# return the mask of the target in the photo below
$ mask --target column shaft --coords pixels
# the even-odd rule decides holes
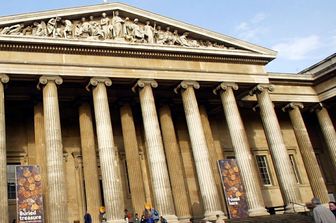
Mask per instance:
[[[41,176],[41,181],[43,182],[42,189],[43,198],[44,206],[44,219],[47,223],[49,218],[48,213],[49,208],[48,205],[49,204],[48,199],[48,184],[47,167],[46,152],[45,143],[44,124],[43,107],[42,103],[39,103],[34,106],[34,129],[35,139],[36,157],[36,161],[39,166],[40,166]]]
[[[93,122],[91,113],[91,109],[90,105],[85,101],[79,108],[79,121],[81,144],[84,174],[85,189],[86,199],[86,211],[91,214],[93,222],[99,222],[99,207],[102,205],[98,173],[97,159],[95,141],[94,137]]]
[[[59,84],[63,81],[58,77],[41,77],[39,82],[46,84],[43,90],[43,105],[44,113],[45,135],[45,142],[47,159],[48,181],[48,191],[49,211],[48,209],[50,223],[64,223],[68,222],[67,199],[67,194],[65,178],[63,158],[63,150],[61,130],[59,109],[57,88],[56,83]]]
[[[0,186],[0,222],[9,222],[8,209],[8,199],[7,178],[7,167],[6,146],[6,138],[5,117],[5,113],[4,92],[4,88],[3,83],[7,83],[9,79],[6,75],[1,75],[0,80],[1,78],[0,85],[0,177],[1,181]]]
[[[132,110],[130,104],[126,104],[120,107],[121,122],[123,137],[127,165],[128,171],[128,176],[130,187],[132,201],[133,207],[136,213],[141,214],[143,210],[144,204],[146,202],[145,195],[145,189],[144,187],[140,161],[138,146]]]
[[[181,92],[182,98],[186,119],[193,152],[196,168],[199,183],[205,211],[205,217],[209,220],[215,220],[218,213],[223,218],[224,214],[221,210],[218,191],[216,187],[214,178],[211,167],[209,154],[202,124],[194,89],[193,87],[199,87],[198,83],[194,82],[187,82],[183,81],[179,86],[184,88]]]
[[[139,80],[137,84],[140,88],[139,89],[139,94],[144,127],[147,146],[147,153],[149,157],[149,166],[154,197],[155,205],[165,218],[169,221],[177,221],[177,218],[175,214],[173,199],[172,194],[165,156],[163,146],[161,133],[157,114],[155,104],[155,102],[152,90],[152,86],[156,87],[157,83],[152,80]]]
[[[294,211],[292,202],[297,203],[301,203],[301,197],[289,157],[287,150],[285,146],[280,127],[271,99],[268,92],[268,86],[265,87],[258,85],[253,92],[257,92],[256,94],[258,102],[260,109],[260,113],[264,128],[266,136],[267,141],[272,155],[278,179],[283,196],[285,205],[287,205],[287,212]]]
[[[319,165],[316,159],[315,153],[312,145],[303,119],[300,111],[300,107],[304,108],[302,104],[299,105],[292,103],[290,105],[289,114],[293,127],[294,131],[300,150],[303,160],[308,176],[309,180],[314,196],[320,198],[322,203],[328,203],[329,200],[328,193],[325,183],[320,170]],[[310,168],[315,167],[317,168]]]
[[[321,109],[316,109],[316,111],[315,111],[318,118],[318,120],[320,124],[323,136],[324,136],[325,142],[327,146],[333,166],[334,166],[334,170],[336,170],[336,134],[335,129],[329,115],[327,109],[324,107],[319,108]]]
[[[95,86],[93,89],[93,97],[96,125],[98,144],[100,163],[102,175],[103,189],[104,198],[106,209],[107,222],[119,222],[123,220],[124,200],[120,172],[120,167],[116,149],[114,143],[110,113],[106,88],[105,83],[109,86],[113,83],[108,79],[105,80],[91,79],[91,83]]]
[[[247,137],[245,130],[233,92],[233,88],[238,90],[238,86],[236,85],[222,83],[219,87],[221,88],[220,95],[230,135],[238,165],[240,169],[243,183],[246,193],[247,201],[249,209],[249,215],[252,216],[267,215],[261,191],[260,182],[259,184],[256,168],[253,156],[251,152]]]
[[[163,105],[159,110],[162,133],[165,150],[166,157],[168,165],[169,172],[173,194],[174,201],[177,217],[178,215],[179,220],[189,220],[191,216],[186,187],[184,179],[185,179],[185,175],[184,175],[180,149],[178,145],[173,122],[170,109],[168,105]]]

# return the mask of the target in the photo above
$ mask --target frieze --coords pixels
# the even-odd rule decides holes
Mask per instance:
[[[29,23],[26,22],[3,27],[0,27],[0,36],[28,36],[59,39],[96,40],[121,43],[146,44],[200,48],[215,48],[226,50],[233,50],[246,51],[231,46],[227,46],[221,43],[207,40],[197,40],[190,37],[187,31],[179,33],[178,29],[168,26],[162,27],[155,22],[148,20],[142,23],[138,18],[121,17],[118,10],[108,12],[103,12],[100,17],[88,16],[77,19],[72,19],[64,17],[54,17],[47,20],[33,21]]]

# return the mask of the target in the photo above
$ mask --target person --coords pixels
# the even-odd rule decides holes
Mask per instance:
[[[16,223],[16,219],[13,219],[12,223]]]
[[[330,201],[329,204],[329,208],[336,218],[336,202],[332,201]]]
[[[156,223],[160,220],[160,216],[158,210],[154,209],[156,208],[151,208],[151,215],[154,222]]]
[[[336,219],[332,212],[327,208],[321,205],[321,202],[319,198],[313,198],[311,201],[313,208],[313,215],[315,223],[335,223]]]
[[[84,216],[84,223],[92,223],[92,217],[91,216],[87,211]]]
[[[140,223],[146,223],[146,220],[145,215],[142,215],[140,221]]]
[[[139,218],[138,213],[135,213],[134,219],[134,223],[140,223],[140,219]]]
[[[166,219],[162,216],[160,216],[160,222],[163,223],[168,223]]]
[[[217,220],[216,218],[216,223],[224,223],[226,222],[222,219],[221,219],[219,214],[217,214],[216,216]]]
[[[99,222],[101,223],[106,222],[105,211],[105,207],[101,206],[99,209]]]

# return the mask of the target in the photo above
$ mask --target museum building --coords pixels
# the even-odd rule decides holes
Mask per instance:
[[[218,168],[217,160],[236,159],[244,192],[232,191],[238,197],[245,194],[249,216],[269,215],[267,207],[284,206],[286,212],[306,211],[305,203],[318,196],[324,204],[333,199],[336,189],[336,135],[335,131],[336,53],[299,73],[268,73],[264,67],[277,56],[275,51],[227,36],[120,3],[98,5],[0,17],[0,75],[0,222],[10,222],[17,217],[17,209],[43,210],[43,218],[49,223],[83,222],[83,216],[88,211],[98,223],[100,206],[105,206],[107,222],[124,222],[124,209],[141,215],[146,204],[154,207],[170,222],[186,222],[199,219],[215,220],[217,214],[222,218],[229,218],[227,196],[222,184],[223,179]],[[39,165],[41,176],[33,176],[26,168],[23,174],[27,179],[17,182],[14,168],[19,165]],[[43,203],[31,198],[40,184]],[[18,192],[24,201],[18,205]]]

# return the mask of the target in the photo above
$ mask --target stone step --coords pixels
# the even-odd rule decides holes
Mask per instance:
[[[314,223],[313,217],[312,217],[311,213],[307,212],[305,213],[301,213],[285,214],[281,214],[265,216],[252,217],[241,219],[229,219],[225,220],[225,223]]]

